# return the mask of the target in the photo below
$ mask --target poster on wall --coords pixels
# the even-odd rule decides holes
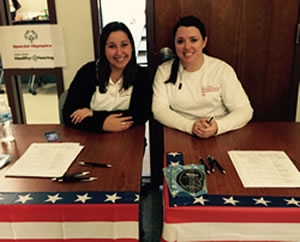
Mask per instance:
[[[11,26],[0,26],[0,51],[2,60],[3,68],[7,69],[46,68],[64,67],[66,65],[65,60],[65,54],[63,34],[62,27],[57,25],[45,24],[41,25],[33,25]]]

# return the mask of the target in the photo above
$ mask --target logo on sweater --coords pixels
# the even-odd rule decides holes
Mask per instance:
[[[219,87],[209,86],[205,86],[201,88],[202,96],[204,96],[207,94],[205,93],[213,92],[217,92],[221,89]]]

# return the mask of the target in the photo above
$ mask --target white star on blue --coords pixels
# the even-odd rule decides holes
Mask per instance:
[[[175,162],[172,162],[172,160],[169,166],[179,166],[180,164],[180,162],[179,161]]]
[[[25,204],[27,201],[32,200],[33,200],[33,198],[29,196],[32,194],[28,194],[24,196],[22,195],[18,195],[19,198],[15,201],[15,203],[20,202],[23,204]]]
[[[225,201],[224,204],[231,204],[235,206],[237,205],[235,204],[241,202],[237,200],[234,200],[233,196],[229,197],[231,198],[221,198]]]
[[[194,198],[193,204],[199,203],[203,205],[204,206],[206,201],[207,203],[209,200],[203,198],[203,196],[200,197],[196,198],[198,197]]]
[[[264,198],[262,197],[258,199],[253,198],[255,199],[252,200],[254,200],[256,205],[260,204],[264,204],[262,205],[268,206],[268,203],[271,203],[271,201],[264,200]]]
[[[174,156],[175,158],[175,156],[181,154],[178,152],[168,152],[168,155]]]
[[[294,205],[298,207],[300,207],[300,201],[295,200],[295,198],[290,198],[292,199],[284,199],[287,203],[287,205]]]
[[[117,199],[121,199],[121,197],[119,197],[118,198],[117,193],[112,194],[114,195],[108,195],[106,194],[107,199],[104,200],[105,202],[112,201],[110,202],[115,203]]]
[[[87,200],[92,199],[92,198],[88,196],[88,193],[83,194],[85,195],[75,195],[77,196],[77,200],[76,198],[75,202],[79,202],[79,201],[83,203],[85,203]]]
[[[61,200],[64,198],[60,197],[59,198],[59,193],[55,194],[57,195],[47,195],[48,197],[48,199],[44,201],[47,202],[52,202],[52,204],[56,203],[57,200]]]

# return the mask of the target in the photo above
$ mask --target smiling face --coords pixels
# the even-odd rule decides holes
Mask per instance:
[[[106,57],[109,62],[112,71],[123,71],[126,66],[130,60],[132,56],[132,46],[130,41],[126,33],[122,31],[114,31],[116,32],[111,32],[107,39],[105,47],[105,53]]]
[[[203,38],[198,28],[192,26],[190,27],[180,26],[177,31],[175,37],[175,46],[176,52],[181,61],[181,62],[185,69],[192,71],[194,71],[200,68],[203,63],[203,50],[206,45],[207,41],[207,36],[203,41]]]

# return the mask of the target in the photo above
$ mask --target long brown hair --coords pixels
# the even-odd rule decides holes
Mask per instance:
[[[111,22],[104,27],[101,34],[100,39],[100,58],[96,62],[96,72],[97,78],[99,85],[99,89],[100,93],[104,93],[108,90],[106,88],[109,81],[110,73],[111,75],[111,70],[109,62],[105,54],[105,48],[107,40],[109,36],[112,32],[119,31],[123,31],[127,35],[132,47],[132,56],[130,60],[126,66],[123,72],[123,87],[126,91],[133,83],[135,78],[137,67],[134,41],[131,32],[125,24],[121,22]]]

